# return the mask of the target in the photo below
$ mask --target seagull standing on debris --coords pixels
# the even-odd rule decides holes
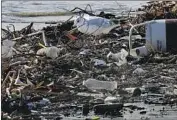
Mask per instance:
[[[82,15],[84,16],[77,16],[75,20],[74,21],[74,26],[76,26],[78,30],[82,33],[90,35],[94,35],[95,36],[103,34],[107,34],[114,28],[120,26],[119,24],[116,24],[112,21],[108,19],[100,17],[95,16],[91,16],[87,14]]]

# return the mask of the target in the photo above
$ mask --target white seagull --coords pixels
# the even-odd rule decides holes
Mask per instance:
[[[120,26],[120,24],[116,24],[111,20],[104,18],[95,16],[91,16],[87,14],[83,14],[83,16],[77,16],[75,20],[74,21],[74,26],[76,26],[78,30],[82,33],[90,35],[94,35],[95,36],[103,34],[107,34],[114,28]]]

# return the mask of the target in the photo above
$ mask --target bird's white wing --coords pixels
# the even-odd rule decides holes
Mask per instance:
[[[87,34],[91,34],[96,35],[105,34],[109,33],[112,29],[120,25],[117,24],[116,26],[111,20],[105,18],[94,16],[90,16],[86,14],[83,14],[85,15],[81,17],[80,15],[80,21],[78,22],[76,21],[78,26],[81,26],[77,28],[79,29],[78,30],[83,33]],[[84,23],[83,21],[84,19]],[[82,26],[81,24],[82,22]]]
[[[89,20],[88,20],[90,25],[94,25],[103,27],[107,27],[111,25],[110,22],[110,20],[104,18],[93,16],[91,16]]]
[[[113,29],[120,26],[120,24],[115,24],[110,20],[105,18],[93,16],[90,16],[90,18],[88,22],[89,25],[94,25],[99,27],[99,30],[102,30],[99,32],[106,34],[108,33]]]

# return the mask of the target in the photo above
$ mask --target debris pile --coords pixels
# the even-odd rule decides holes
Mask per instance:
[[[177,2],[175,1],[150,1],[146,3],[148,4],[147,5],[143,5],[142,8],[140,8],[137,10],[141,13],[137,15],[137,19],[140,21],[136,21],[140,23],[146,21],[157,19],[173,19],[177,18]],[[143,12],[140,12],[141,11]]]
[[[16,118],[17,119],[61,119],[67,117],[75,117],[88,116],[86,117],[97,115],[108,116],[125,117],[128,110],[131,114],[133,111],[137,111],[141,114],[152,114],[153,107],[149,111],[143,107],[133,105],[134,102],[141,102],[145,104],[156,104],[173,106],[172,108],[177,109],[177,55],[165,52],[159,52],[155,51],[147,56],[141,57],[134,57],[129,55],[128,38],[128,32],[131,27],[126,24],[121,24],[107,34],[96,36],[85,34],[78,30],[74,25],[74,21],[65,21],[67,22],[57,24],[56,26],[49,26],[45,27],[41,30],[36,30],[32,29],[33,23],[19,31],[11,31],[3,29],[2,42],[2,84],[1,88],[2,94],[2,98],[1,102],[2,106],[2,117],[8,119]],[[133,41],[132,46],[137,47],[144,45],[145,41],[142,35],[137,33],[132,35]],[[157,2],[153,2],[145,11],[153,12],[151,8],[164,5],[163,1],[154,6]],[[168,112],[172,110],[163,108],[164,111]],[[148,20],[153,18],[144,18]],[[161,115],[158,112],[156,116]],[[177,6],[176,1],[174,5]]]

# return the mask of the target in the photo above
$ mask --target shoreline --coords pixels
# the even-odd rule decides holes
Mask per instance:
[[[6,114],[2,117],[17,117],[27,119],[28,117],[32,119],[58,119],[60,117],[65,120],[75,119],[76,120],[99,120],[109,120],[112,118],[116,120],[144,120],[176,120],[177,116],[176,112],[177,110],[177,55],[165,52],[153,51],[149,54],[139,58],[131,56],[127,54],[130,47],[128,45],[130,28],[118,27],[121,28],[109,32],[106,36],[101,36],[88,35],[80,31],[72,31],[71,34],[64,31],[69,31],[73,30],[73,21],[64,23],[55,27],[58,24],[45,24],[45,22],[38,23],[34,22],[33,27],[36,30],[40,30],[44,27],[47,27],[42,31],[42,35],[36,35],[31,28],[30,22],[22,23],[13,23],[16,31],[8,37],[4,37],[3,46],[7,49],[3,63],[2,80],[3,82],[2,89],[4,93],[2,105],[3,106],[2,111]],[[145,22],[142,20],[148,20],[155,17],[153,13],[151,17],[144,15],[136,16],[135,22],[130,17],[124,18],[123,16],[123,22],[135,24]],[[132,35],[132,45],[135,48],[145,45],[146,41],[142,34]],[[16,38],[20,37],[20,40],[16,40],[15,45],[10,45],[8,39]],[[5,27],[11,23],[2,23],[2,28],[7,28]],[[157,16],[162,18],[167,14],[163,13],[162,16]],[[14,104],[10,104],[12,99],[14,100]],[[28,28],[20,30],[28,25]],[[48,45],[44,46],[47,40]],[[113,89],[108,89],[113,85]],[[139,30],[140,32],[144,32],[144,30]],[[106,17],[105,13],[102,17]],[[13,30],[11,26],[9,30]],[[35,36],[27,36],[31,34]],[[7,54],[11,51],[11,55]],[[106,83],[110,82],[110,86]],[[85,81],[87,81],[87,86]]]

